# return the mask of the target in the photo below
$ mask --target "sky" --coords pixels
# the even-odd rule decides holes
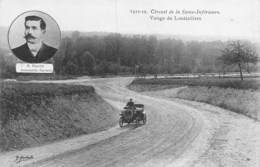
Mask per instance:
[[[260,0],[0,0],[0,26],[9,26],[18,15],[29,10],[39,10],[49,14],[56,20],[59,25],[61,30],[75,30],[89,32],[95,31],[108,32],[130,33],[139,34],[164,34],[179,35],[202,36],[241,38],[259,42],[260,38]],[[153,9],[158,11],[163,10],[171,11],[180,10],[204,10],[219,11],[220,14],[210,15],[187,15],[165,14],[150,14]],[[186,16],[201,17],[201,21],[189,21],[177,20],[167,21],[151,20],[150,16],[157,17],[181,17]],[[130,10],[145,10],[148,14],[131,14]]]

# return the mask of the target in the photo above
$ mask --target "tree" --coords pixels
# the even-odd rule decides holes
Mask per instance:
[[[107,36],[106,36],[104,40],[105,40],[105,53],[107,57],[106,57],[108,61],[112,61],[117,62],[120,67],[121,62],[121,58],[119,54],[120,48],[121,39],[121,35],[119,34],[112,34]]]
[[[72,38],[66,37],[62,39],[61,44],[59,49],[54,57],[54,63],[55,73],[62,74],[65,72],[66,66],[67,65],[69,60],[72,55],[72,47],[73,43],[71,39]]]
[[[0,76],[1,78],[4,74],[5,76],[6,70],[6,63],[4,58],[4,54],[0,52]]]
[[[250,67],[249,65],[250,63],[256,65],[257,61],[258,61],[258,57],[257,53],[256,48],[251,45],[249,44],[251,43],[247,43],[246,46],[245,51],[246,53],[245,66],[247,72],[250,73]]]
[[[243,80],[243,75],[242,70],[245,66],[246,64],[251,63],[256,64],[257,60],[258,60],[258,56],[255,50],[251,47],[240,41],[232,41],[231,43],[227,45],[227,47],[223,50],[222,51],[222,56],[218,58],[223,61],[224,64],[229,65],[234,65],[234,64],[238,65],[241,80]]]
[[[66,74],[75,75],[79,73],[78,67],[77,64],[76,65],[73,61],[69,61],[66,65],[65,72]]]
[[[93,75],[94,73],[96,64],[94,56],[89,52],[87,51],[86,50],[80,58],[80,65],[82,74],[88,74]]]

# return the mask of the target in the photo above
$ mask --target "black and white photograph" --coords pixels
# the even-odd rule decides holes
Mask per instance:
[[[28,63],[40,63],[45,61],[53,57],[56,52],[59,45],[61,36],[60,30],[56,22],[48,15],[39,11],[28,11],[18,16],[12,23],[9,29],[8,37],[9,41],[9,45],[14,55],[21,60]]]
[[[260,23],[260,0],[254,0],[123,0],[0,0],[0,167],[260,167]]]

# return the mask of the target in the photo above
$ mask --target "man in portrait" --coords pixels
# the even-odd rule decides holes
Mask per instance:
[[[31,63],[40,63],[49,59],[54,55],[57,50],[57,49],[47,45],[47,44],[43,42],[43,38],[46,32],[46,23],[41,17],[33,15],[25,17],[25,20],[24,24],[25,28],[24,37],[26,41],[24,44],[16,48],[12,49],[13,53],[20,59],[26,62]]]

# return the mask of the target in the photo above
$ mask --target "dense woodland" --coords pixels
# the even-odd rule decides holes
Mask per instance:
[[[155,74],[198,73],[221,72],[240,71],[237,65],[231,63],[227,64],[219,58],[224,55],[223,54],[229,42],[215,41],[210,42],[188,41],[177,40],[172,38],[161,38],[154,36],[130,35],[112,34],[87,36],[83,35],[79,32],[75,31],[69,36],[63,37],[60,47],[53,59],[56,74],[65,75],[93,75],[116,74],[137,74],[141,75],[150,74]],[[14,73],[14,65],[10,66],[9,60],[6,59],[5,52],[1,51],[0,62],[2,75],[8,73]],[[256,63],[243,63],[242,66],[244,71],[252,72],[256,70]],[[244,42],[251,50],[256,50],[251,42]]]

